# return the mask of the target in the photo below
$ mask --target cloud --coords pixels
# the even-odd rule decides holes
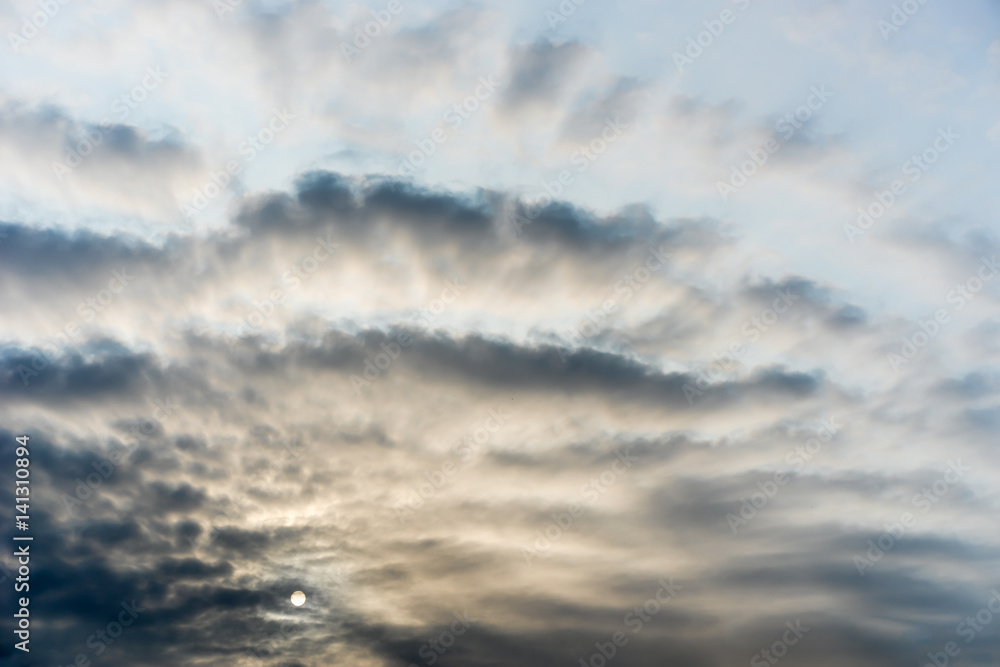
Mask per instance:
[[[625,6],[550,30],[545,7],[402,5],[401,11],[328,2],[243,3],[220,17],[209,3],[173,1],[61,8],[11,68],[1,71],[0,184],[0,460],[17,460],[15,436],[30,435],[32,663],[144,665],[412,665],[475,666],[763,664],[786,649],[781,665],[907,665],[946,646],[995,594],[997,427],[997,291],[988,279],[959,309],[949,297],[995,250],[990,152],[996,47],[987,16],[924,7],[889,41],[878,32],[879,11],[850,0],[820,9],[749,5],[683,74],[671,58],[715,18],[697,9]],[[963,137],[858,244],[847,243],[841,231],[939,127],[952,124]],[[715,184],[765,141],[786,142],[736,195],[723,201]],[[787,138],[776,125],[825,81],[835,95]],[[169,74],[129,114],[100,124],[156,64]],[[1000,652],[996,620],[979,630],[958,659],[985,664]],[[236,155],[241,167],[183,227],[178,206],[201,194]],[[18,533],[14,466],[4,465],[0,510],[6,538]],[[51,167],[97,131],[101,140],[61,182]],[[483,76],[498,82],[455,127],[446,113],[474,93]],[[578,151],[593,144],[611,121],[624,131],[581,170]],[[342,49],[381,17],[383,25],[350,60]],[[272,138],[248,161],[238,147],[266,130]],[[0,22],[20,31],[23,7],[10,5]],[[266,125],[278,108],[292,120],[279,136]],[[426,142],[421,163],[401,176],[400,163]],[[13,578],[18,562],[0,554],[0,577]],[[889,361],[909,341],[915,349],[898,368]],[[942,307],[951,317],[931,334],[929,320]],[[21,655],[4,642],[0,662],[16,664]],[[677,583],[669,603],[656,596]]]

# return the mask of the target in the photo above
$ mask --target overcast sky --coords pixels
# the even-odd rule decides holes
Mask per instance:
[[[13,471],[17,435],[31,436],[31,654],[16,651],[6,610],[0,665],[367,667],[736,666],[980,667],[1000,665],[1000,495],[1000,250],[996,177],[1000,170],[1000,4],[994,1],[787,0],[478,2],[221,0],[11,0],[0,5],[0,470]],[[8,544],[14,531],[14,475],[2,474],[0,514]],[[7,547],[1,558],[5,609],[13,610],[16,559]]]

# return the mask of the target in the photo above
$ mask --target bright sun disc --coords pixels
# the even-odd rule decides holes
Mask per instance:
[[[293,605],[297,606],[301,606],[306,600],[305,594],[301,591],[296,591],[292,594],[290,599]]]

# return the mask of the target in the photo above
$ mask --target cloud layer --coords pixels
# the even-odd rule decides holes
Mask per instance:
[[[1000,658],[996,531],[1000,373],[997,242],[988,180],[997,47],[980,32],[1000,18],[983,3],[945,20],[931,3],[885,40],[877,22],[892,14],[853,2],[803,6],[727,3],[736,18],[679,72],[673,57],[721,14],[706,8],[623,6],[621,17],[593,5],[351,5],[315,2],[208,4],[179,0],[153,5],[107,2],[65,6],[15,52],[23,69],[0,66],[0,298],[0,458],[14,460],[17,436],[31,436],[31,656],[0,644],[0,664],[367,666],[730,665],[922,665],[944,654],[955,664],[988,665]],[[951,127],[959,138],[915,179],[901,166]],[[14,536],[14,475],[0,485],[0,518]],[[14,3],[0,23],[17,35],[36,5]],[[874,201],[884,210],[856,235],[845,232]],[[929,62],[939,48],[961,43],[964,56]],[[735,170],[747,178],[727,199],[718,194]],[[19,564],[9,552],[0,559],[8,587]]]

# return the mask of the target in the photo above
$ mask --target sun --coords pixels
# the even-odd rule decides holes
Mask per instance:
[[[293,605],[300,606],[304,604],[306,600],[306,595],[301,591],[296,591],[291,595],[290,599]]]

